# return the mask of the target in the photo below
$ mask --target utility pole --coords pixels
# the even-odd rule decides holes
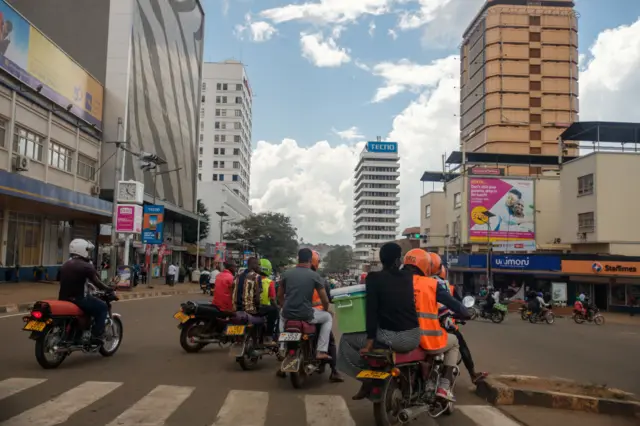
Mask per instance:
[[[111,277],[115,277],[117,269],[117,259],[118,249],[116,227],[118,187],[119,179],[123,179],[124,169],[119,160],[120,149],[122,144],[128,143],[122,140],[122,131],[123,121],[121,117],[118,117],[116,142],[104,142],[107,143],[114,143],[116,151],[114,158],[115,169],[114,174],[113,194],[112,201],[113,205],[112,216],[111,250],[110,269],[109,273]]]

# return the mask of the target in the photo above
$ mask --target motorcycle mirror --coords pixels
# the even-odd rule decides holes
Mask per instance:
[[[474,306],[475,304],[475,298],[472,296],[467,296],[463,298],[462,303],[466,308],[470,308]]]

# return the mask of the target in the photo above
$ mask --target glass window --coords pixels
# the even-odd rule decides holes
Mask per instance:
[[[212,176],[212,180],[215,181],[219,180],[218,179],[218,175],[216,174],[215,174]]]
[[[226,153],[225,148],[220,148],[220,155],[225,155]]]
[[[236,84],[236,89],[237,91],[241,91],[242,89],[242,85],[240,84]]]
[[[232,180],[234,181],[238,181],[239,177],[239,176],[234,174]]]
[[[454,208],[458,208],[461,207],[461,193],[455,193],[454,196]]]
[[[627,301],[630,306],[640,306],[640,285],[627,285]]]
[[[34,160],[42,162],[43,150],[42,137],[18,126],[15,126],[13,149],[14,153],[26,156]]]
[[[72,164],[73,151],[51,140],[49,144],[49,155],[48,162],[50,166],[69,172],[71,172]]]
[[[626,286],[623,284],[612,284],[610,287],[610,305],[626,306]]]
[[[594,190],[594,174],[588,174],[583,176],[578,177],[578,196],[587,195],[593,194]]]
[[[77,175],[82,178],[93,181],[95,178],[96,173],[97,161],[90,158],[84,155],[79,154],[77,164]]]
[[[7,249],[6,266],[13,266],[17,265],[24,266],[38,266],[41,262],[41,253],[42,245],[41,236],[42,218],[35,215],[23,214],[14,212],[10,212],[9,217],[9,230],[7,236]]]
[[[219,174],[219,179],[220,181],[224,181],[224,174]]]
[[[4,147],[5,145],[5,137],[7,122],[7,120],[1,117],[0,118],[0,147]]]

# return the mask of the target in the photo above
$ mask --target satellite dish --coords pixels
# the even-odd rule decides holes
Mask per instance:
[[[475,298],[472,296],[467,296],[463,298],[462,303],[466,308],[470,308],[474,306],[475,304]]]

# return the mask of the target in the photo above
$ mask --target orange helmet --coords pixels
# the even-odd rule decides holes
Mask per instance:
[[[431,275],[432,266],[432,262],[431,258],[427,252],[422,249],[417,248],[411,250],[407,252],[404,258],[403,263],[406,265],[412,265],[418,268],[423,272],[425,276]]]
[[[448,272],[445,266],[443,265],[441,265],[441,267],[440,271],[438,275],[441,279],[446,280],[447,278]]]
[[[320,262],[321,262],[319,253],[317,251],[313,250],[312,253],[311,266],[313,270],[317,270],[319,268]]]
[[[430,252],[429,254],[431,259],[432,269],[432,273],[435,274],[439,274],[442,267],[442,261],[440,256],[436,253]]]

